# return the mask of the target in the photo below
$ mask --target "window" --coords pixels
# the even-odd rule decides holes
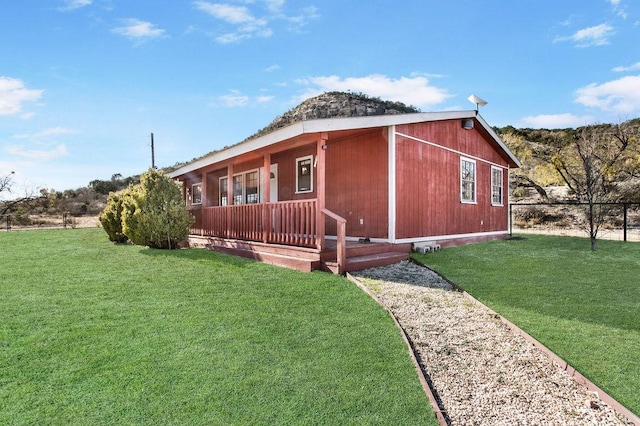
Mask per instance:
[[[259,184],[258,171],[253,171],[245,174],[245,200],[247,204],[253,204],[259,202]]]
[[[313,156],[307,156],[307,157],[296,158],[296,193],[307,193],[313,191],[313,177],[312,162]]]
[[[463,158],[462,157],[460,162],[461,192],[461,202],[466,203],[476,203],[476,164],[474,160]]]
[[[201,204],[202,202],[202,183],[192,184],[191,195],[191,203],[194,204]]]
[[[492,166],[491,171],[491,203],[498,206],[503,205],[503,170],[498,167]]]
[[[236,205],[243,204],[244,198],[243,192],[244,188],[244,174],[238,175],[233,175],[233,204]]]
[[[228,205],[228,178],[226,177],[222,177],[224,178],[220,178],[219,182],[220,206],[224,206]]]
[[[260,199],[259,170],[254,170],[234,175],[232,179],[233,189],[233,205],[259,203]],[[222,177],[219,181],[220,206],[224,206],[228,205],[228,177]]]

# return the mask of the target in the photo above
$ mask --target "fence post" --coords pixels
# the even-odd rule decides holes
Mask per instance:
[[[628,217],[628,205],[627,203],[623,203],[623,239],[626,243],[627,239]]]
[[[513,237],[513,233],[512,231],[513,225],[512,210],[513,204],[510,203],[509,206],[509,237]]]

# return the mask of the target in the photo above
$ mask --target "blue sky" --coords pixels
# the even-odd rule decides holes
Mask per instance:
[[[115,172],[127,176],[143,172],[151,166],[150,133],[154,132],[156,166],[169,166],[243,140],[303,100],[326,91],[348,90],[416,106],[425,111],[466,110],[475,108],[466,98],[473,93],[489,102],[480,112],[491,125],[525,127],[574,127],[597,122],[616,122],[640,116],[640,3],[636,0],[457,0],[370,0],[363,2],[336,0],[253,0],[195,1],[184,0],[21,0],[4,3],[0,10],[0,176],[14,171],[15,191],[43,188],[62,190],[87,186],[92,179],[109,179]]]

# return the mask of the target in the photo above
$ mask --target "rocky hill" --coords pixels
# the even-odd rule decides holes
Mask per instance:
[[[318,96],[308,99],[275,119],[267,126],[245,140],[258,137],[297,122],[307,120],[332,118],[388,115],[420,112],[420,110],[412,106],[408,106],[400,102],[387,101],[371,97],[361,93],[339,92],[327,92]]]

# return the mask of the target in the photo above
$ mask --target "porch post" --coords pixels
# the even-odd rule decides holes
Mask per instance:
[[[317,203],[316,222],[317,235],[316,242],[318,250],[323,250],[325,247],[325,218],[322,212],[326,205],[326,154],[328,135],[326,132],[321,134],[317,142],[316,157],[317,161],[316,178]]]
[[[203,208],[207,206],[207,173],[203,171],[201,178],[202,185],[201,188],[202,193],[201,196],[202,197],[201,202],[201,208]]]
[[[231,162],[227,167],[227,205],[230,206],[234,204],[233,189],[233,178],[234,168]],[[227,225],[225,231],[225,238],[231,238],[232,217],[231,210],[233,209],[226,209],[226,221]]]
[[[204,208],[206,207],[207,199],[207,174],[203,171],[201,178],[201,197],[200,212],[202,222],[200,227],[201,235],[202,236],[206,235],[210,231],[207,229],[205,229],[205,212]]]
[[[263,175],[262,182],[263,180],[262,196],[263,208],[262,206],[263,230],[263,243],[268,243],[269,239],[269,233],[271,229],[271,215],[269,211],[270,193],[270,182],[271,154],[264,154]]]

